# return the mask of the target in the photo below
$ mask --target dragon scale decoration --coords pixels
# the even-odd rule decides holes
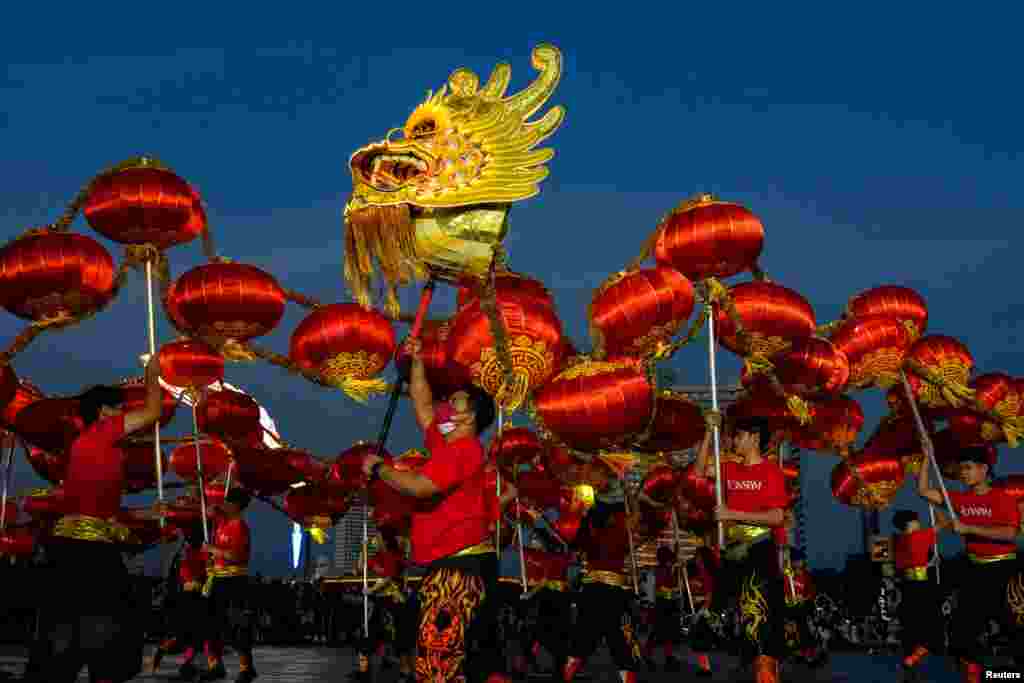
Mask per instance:
[[[430,94],[410,115],[403,128],[390,131],[384,141],[357,150],[349,160],[354,189],[345,209],[345,247],[344,276],[353,295],[363,306],[371,306],[371,284],[378,267],[387,284],[385,308],[394,317],[400,313],[396,288],[431,276],[448,281],[486,276],[497,248],[508,232],[508,212],[512,203],[535,196],[549,171],[545,164],[554,156],[554,149],[536,147],[555,132],[564,120],[565,108],[555,105],[535,121],[528,120],[546,104],[561,78],[562,56],[556,47],[544,43],[533,50],[531,62],[540,75],[523,90],[506,98],[511,72],[509,64],[498,64],[482,89],[477,75],[468,69],[457,69],[438,92]]]

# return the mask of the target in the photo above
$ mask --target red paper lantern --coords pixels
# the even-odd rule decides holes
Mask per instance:
[[[671,390],[659,390],[657,393],[655,415],[649,438],[636,445],[637,450],[650,453],[659,452],[676,452],[685,450],[698,444],[704,437],[705,425],[702,409],[684,394]]]
[[[144,377],[140,377],[123,380],[120,386],[123,392],[124,400],[122,406],[123,412],[130,412],[134,410],[141,409],[145,406],[146,390]],[[175,397],[165,389],[161,388],[161,399],[162,407],[159,421],[160,427],[166,427],[174,417],[177,405]]]
[[[609,447],[641,440],[651,423],[655,400],[655,388],[647,375],[647,367],[641,361],[623,358],[612,361],[598,361],[584,357],[578,363],[564,370],[540,389],[535,396],[535,409],[539,423],[563,442],[574,448],[585,451]]]
[[[890,505],[901,487],[906,477],[904,466],[900,459],[892,456],[870,456],[856,455],[847,462],[841,463],[834,468],[831,477],[832,494],[835,498],[846,505],[871,509],[884,509]],[[851,464],[857,468],[857,475],[851,468]],[[861,479],[866,486],[861,486]]]
[[[693,513],[700,511],[710,513],[716,507],[716,498],[714,480],[697,471],[695,465],[691,464],[683,470],[678,479],[679,491],[682,497],[689,501],[691,508],[689,516],[694,517]]]
[[[378,444],[360,441],[339,455],[330,467],[328,478],[328,485],[344,491],[351,491],[365,487],[369,481],[362,469],[363,463],[367,456],[377,456]],[[387,460],[391,460],[391,455],[385,450],[382,455]]]
[[[288,491],[284,498],[284,509],[287,515],[295,522],[309,526],[322,526],[321,521],[311,518],[325,517],[329,519],[332,524],[350,508],[350,501],[345,497],[333,495],[328,491],[315,486],[307,486]]]
[[[887,285],[874,288],[858,294],[849,301],[847,308],[848,315],[855,318],[864,318],[879,315],[893,318],[907,325],[915,339],[926,331],[928,320],[928,309],[922,296],[912,289],[900,286]]]
[[[670,501],[678,487],[680,477],[679,473],[670,466],[665,464],[655,464],[647,472],[642,485],[643,492],[654,501],[661,503],[666,503]]]
[[[36,519],[51,521],[68,513],[63,489],[57,488],[52,490],[42,490],[25,497],[23,504],[24,512]]]
[[[153,244],[161,249],[189,242],[196,238],[205,226],[205,215],[202,211],[199,196],[187,182],[152,159],[140,158],[123,165],[114,171],[100,176],[91,183],[83,209],[84,216],[92,228],[109,239],[124,244]]]
[[[759,384],[756,388],[749,391],[726,409],[726,414],[728,421],[733,422],[737,420],[753,417],[758,417],[766,419],[774,431],[791,431],[799,426],[799,418],[793,414],[788,405],[785,397],[778,395]]]
[[[1024,474],[1011,474],[1005,476],[994,482],[993,487],[1005,492],[1014,498],[1019,503],[1024,501]]]
[[[472,301],[455,315],[448,341],[448,360],[472,379],[473,383],[497,399],[509,410],[516,410],[525,400],[528,395],[546,382],[554,372],[559,359],[556,355],[561,348],[561,324],[550,303],[527,293],[509,292],[496,295],[496,308],[505,328],[514,379],[512,386],[505,386],[505,374],[497,354],[496,343],[492,335],[490,322],[479,300]]]
[[[448,339],[451,325],[451,321],[427,321],[420,333],[421,355],[429,385],[436,396],[441,397],[446,396],[472,383],[468,372],[459,366],[449,362],[448,347]],[[397,367],[404,368],[403,373],[407,374],[411,360],[404,347],[405,339],[398,351],[396,361]]]
[[[329,466],[318,459],[311,454],[305,451],[293,449],[280,449],[286,451],[282,454],[287,463],[304,481],[314,483],[326,478],[329,470]]]
[[[604,283],[595,291],[588,313],[595,357],[616,357],[622,355],[651,355],[672,339],[689,318],[694,306],[694,290],[689,280],[674,268],[660,267],[619,273]]]
[[[889,455],[901,458],[911,471],[915,472],[923,457],[923,451],[919,440],[919,436],[913,416],[909,415],[890,415],[885,417],[867,441],[862,451],[863,456]],[[931,424],[926,421],[926,426]]]
[[[247,490],[259,495],[270,496],[278,495],[287,491],[293,483],[300,481],[302,477],[290,466],[286,457],[287,450],[248,445],[233,448],[233,455],[238,482]]]
[[[835,348],[846,355],[850,366],[850,374],[848,385],[852,388],[864,388],[875,386],[886,389],[900,382],[900,371],[906,353],[914,339],[907,327],[894,318],[885,315],[852,319],[841,325],[832,336],[831,340]]]
[[[673,267],[694,282],[711,277],[724,278],[749,270],[756,264],[763,248],[764,228],[760,221],[752,212],[737,204],[718,201],[711,194],[704,194],[680,205],[662,221],[658,228],[655,254],[658,264]]]
[[[290,344],[290,359],[300,367],[315,372],[328,384],[342,389],[355,398],[364,399],[367,385],[379,391],[387,390],[383,381],[369,382],[383,370],[394,355],[396,343],[394,331],[389,320],[376,311],[350,302],[319,307],[307,316],[294,331]]]
[[[96,312],[108,303],[115,293],[115,267],[111,255],[96,241],[83,235],[42,230],[31,232],[0,248],[0,305],[18,317],[33,321],[61,320],[81,317]]]
[[[80,414],[78,399],[68,398],[49,398],[39,400],[23,408],[17,415],[14,431],[26,441],[46,451],[57,453],[66,451],[83,430],[85,426]]]
[[[500,436],[496,435],[489,446],[489,456],[492,460],[496,457],[499,465],[503,467],[511,467],[532,462],[540,456],[542,449],[542,445],[537,435],[530,428],[520,427],[511,427],[504,429]]]
[[[554,308],[554,300],[549,290],[540,280],[523,274],[507,270],[496,270],[494,276],[494,286],[496,298],[502,298],[508,295],[525,296],[537,301],[543,302]],[[479,298],[479,293],[482,282],[478,279],[471,277],[465,277],[460,280],[460,286],[457,293],[457,310],[461,310]]]
[[[952,480],[959,480],[961,467],[960,458],[964,445],[958,439],[951,429],[947,428],[938,431],[931,436],[936,461],[945,478]],[[985,462],[992,468],[998,464],[998,450],[994,443],[971,444],[979,446],[985,450]],[[923,456],[919,459],[924,462]]]
[[[160,370],[161,378],[170,385],[197,391],[224,379],[225,362],[222,356],[206,344],[199,341],[189,340],[179,340],[162,345],[159,354]]]
[[[973,358],[966,346],[954,338],[942,335],[928,335],[917,340],[907,352],[904,363],[911,370],[907,374],[913,395],[920,405],[937,416],[946,416],[952,413],[951,409],[960,407],[969,396],[968,381],[974,365]]]
[[[155,487],[157,483],[156,460],[155,451],[152,444],[132,444],[123,447],[124,461],[124,481],[125,489],[130,493],[137,493]],[[161,465],[162,471],[166,471],[167,465],[167,458],[161,453]]]
[[[255,440],[258,444],[262,439],[262,427],[260,421],[260,406],[251,396],[227,389],[217,391],[209,391],[196,407],[196,419],[198,428],[201,433],[211,435],[229,441],[238,441]]]
[[[5,404],[0,412],[0,428],[13,429],[18,415],[25,407],[45,397],[42,391],[26,380],[20,379],[13,397]]]
[[[226,474],[232,459],[231,451],[223,442],[214,439],[200,441],[198,447],[202,461],[204,479],[208,481]],[[197,447],[195,443],[186,443],[176,447],[172,452],[169,459],[169,469],[184,480],[192,482],[198,480],[197,455]]]
[[[520,499],[544,509],[558,506],[561,493],[561,483],[546,471],[530,470],[519,474],[515,483]]]
[[[864,422],[864,414],[859,404],[854,400],[845,396],[839,396],[816,402],[812,405],[812,422],[808,425],[791,428],[789,439],[793,444],[801,448],[819,451],[835,450],[841,452],[850,448],[855,441]]]
[[[18,379],[9,364],[2,364],[0,367],[0,414],[4,410],[9,403],[15,398],[19,385]]]
[[[1003,418],[1003,422],[994,421],[983,415],[969,409],[957,411],[949,416],[949,425],[959,441],[965,444],[975,444],[982,441],[997,443],[1010,442],[1015,446],[1018,437],[1015,425],[1011,424],[1019,416],[1024,403],[1014,379],[1002,373],[988,373],[977,377],[970,382],[970,388],[974,390],[974,399],[988,410]]]
[[[267,334],[277,326],[283,316],[287,299],[284,291],[270,274],[252,265],[220,261],[199,266],[182,274],[169,288],[165,301],[169,316],[188,331],[207,336],[242,342]]]
[[[755,281],[742,283],[729,289],[729,294],[748,339],[749,348],[745,348],[729,315],[722,305],[716,306],[715,322],[718,339],[724,347],[742,356],[750,356],[763,362],[775,355],[790,348],[795,341],[807,338],[814,334],[816,327],[814,312],[807,300],[795,291],[771,282]]]
[[[30,530],[18,528],[19,529],[9,529],[0,535],[0,556],[23,558],[31,558],[34,553],[36,544],[34,535]]]
[[[65,478],[68,465],[68,455],[64,452],[52,454],[35,446],[29,445],[27,451],[27,460],[35,472],[43,479],[52,484],[60,484]]]
[[[850,376],[850,366],[848,358],[829,341],[814,337],[808,337],[794,342],[790,348],[772,359],[775,366],[775,374],[787,392],[805,396],[816,396],[836,394],[844,388]]]

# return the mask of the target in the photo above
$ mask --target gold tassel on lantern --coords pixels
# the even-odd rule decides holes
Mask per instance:
[[[801,425],[806,425],[810,423],[812,418],[809,406],[803,399],[796,395],[791,394],[786,396],[786,402],[790,413],[797,418]]]

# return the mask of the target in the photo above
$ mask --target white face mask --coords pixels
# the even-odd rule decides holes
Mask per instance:
[[[456,429],[456,424],[453,422],[444,422],[437,425],[438,430],[440,431],[442,435],[448,435]]]

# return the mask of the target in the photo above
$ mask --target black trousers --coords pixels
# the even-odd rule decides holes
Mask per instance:
[[[249,605],[250,595],[249,577],[244,575],[214,579],[208,598],[208,630],[207,639],[219,645],[228,644],[241,656],[252,657],[253,633],[253,615]]]
[[[143,618],[118,546],[106,543],[56,538],[45,550],[52,566],[40,570],[46,590],[46,603],[40,607],[40,629],[39,657],[28,680],[43,683],[73,683],[83,667],[88,667],[91,680],[125,683],[141,672],[144,638]]]
[[[1012,634],[1012,645],[1010,649],[1019,659],[1024,651],[1024,579],[1020,564],[1012,559],[984,564],[971,564],[964,574],[957,603],[957,608],[953,616],[951,634],[951,649],[953,654],[977,663],[984,657],[985,651],[978,639],[979,634],[987,631],[989,618],[998,620],[1002,628]]]
[[[640,658],[640,648],[633,629],[631,611],[634,594],[625,588],[595,582],[584,584],[577,600],[578,610],[577,621],[569,651],[570,656],[585,660],[595,652],[603,639],[607,643],[617,670],[635,672]]]
[[[651,639],[652,644],[660,645],[679,642],[681,634],[680,629],[680,609],[679,600],[672,598],[658,597],[655,602],[654,615],[654,621]]]
[[[557,667],[561,667],[567,655],[571,638],[571,596],[568,592],[546,588],[540,590],[531,600],[536,602],[537,613],[533,630],[523,647],[528,650],[534,642],[538,642],[552,654]]]
[[[898,612],[901,629],[901,642],[904,656],[909,656],[917,646],[923,646],[931,652],[940,652],[944,646],[943,621],[939,601],[939,595],[934,582],[927,580],[902,579],[900,586],[901,599]]]
[[[772,541],[762,541],[752,545],[744,558],[736,560],[724,559],[715,586],[712,609],[719,612],[737,608],[742,626],[741,651],[748,660],[761,655],[781,659],[787,652],[784,623],[785,603],[783,584],[779,569],[777,548]]]

